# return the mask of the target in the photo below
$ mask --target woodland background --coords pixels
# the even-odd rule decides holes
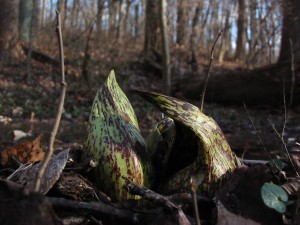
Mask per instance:
[[[255,159],[254,163],[265,163],[264,159],[283,159],[288,166],[292,161],[286,161],[287,152],[292,153],[299,170],[300,122],[300,84],[299,80],[300,50],[300,0],[117,0],[0,0],[0,140],[1,166],[12,163],[15,169],[19,168],[18,159],[26,160],[32,155],[37,161],[45,156],[43,150],[52,149],[51,144],[47,145],[57,111],[61,89],[59,46],[57,39],[57,9],[60,15],[63,40],[67,90],[62,118],[54,146],[56,152],[70,148],[75,160],[70,167],[62,166],[56,180],[45,176],[44,181],[57,182],[46,197],[35,193],[31,199],[12,183],[6,180],[0,179],[0,218],[8,224],[18,224],[26,218],[39,224],[42,219],[45,224],[60,224],[62,222],[48,223],[39,216],[54,215],[48,205],[49,214],[35,202],[45,199],[53,205],[68,202],[69,198],[73,199],[67,208],[73,209],[73,215],[81,215],[82,222],[76,223],[95,224],[111,224],[127,219],[128,224],[137,223],[133,205],[114,205],[104,194],[103,208],[106,216],[102,218],[97,210],[90,214],[101,201],[94,203],[82,195],[91,193],[93,202],[95,190],[99,191],[94,184],[87,182],[93,176],[88,176],[80,157],[87,131],[87,127],[94,96],[112,69],[116,71],[116,79],[128,97],[136,113],[142,135],[147,138],[162,116],[160,112],[133,92],[134,89],[145,89],[171,95],[200,107],[203,112],[213,118],[221,128],[231,148],[241,160]],[[276,173],[265,164],[246,167],[240,166],[222,188],[225,208],[239,216],[266,224],[283,224],[283,214],[266,207],[260,195],[262,184],[275,180],[280,185],[289,181],[287,176],[296,176],[287,166],[287,173],[276,165]],[[198,154],[201,149],[191,134],[182,131],[183,135],[175,138],[185,143],[179,146],[179,156],[173,151],[173,158],[180,161],[185,154],[194,161],[193,148],[197,154],[197,168],[207,164],[211,159]],[[295,185],[288,183],[288,187],[297,191],[294,203],[285,215],[290,224],[300,224],[299,191],[300,183],[298,178]],[[149,224],[163,224],[178,218],[159,206],[156,219],[150,218]],[[199,198],[211,213],[200,210],[207,224],[216,224],[215,203]],[[23,185],[38,172],[25,169],[25,178],[19,177]],[[5,178],[15,170],[5,168],[0,171],[0,176]],[[51,203],[51,196],[69,192],[65,197]],[[38,137],[34,140],[15,145],[20,137],[30,138]],[[290,198],[280,202],[282,198],[274,195],[277,202],[288,205]],[[86,214],[79,205],[92,206]],[[148,216],[147,207],[141,210],[144,216]],[[218,218],[220,223],[226,224],[227,220]],[[79,163],[83,171],[76,173]],[[57,154],[52,158],[55,166],[56,161]],[[28,199],[23,203],[20,196]],[[204,173],[214,171],[207,168]],[[182,210],[176,206],[176,213]],[[213,151],[205,151],[214,156]],[[64,165],[68,158],[65,154]],[[65,210],[56,210],[64,214]],[[16,200],[11,202],[11,195]],[[191,210],[188,215],[194,216]],[[40,167],[34,167],[41,172]]]
[[[211,0],[172,0],[162,1],[165,8],[167,45],[170,57],[168,63],[164,65],[165,51],[162,33],[160,0],[106,0],[61,0],[57,1],[37,0],[2,0],[0,4],[0,87],[1,93],[0,112],[3,129],[1,136],[2,141],[9,140],[12,130],[19,129],[36,133],[47,130],[56,111],[60,86],[58,46],[55,30],[56,24],[55,9],[59,10],[62,20],[63,36],[68,88],[62,124],[58,138],[66,142],[82,142],[90,110],[94,95],[111,69],[115,69],[119,83],[128,95],[138,115],[141,128],[146,136],[150,132],[151,126],[159,120],[160,114],[129,91],[135,88],[143,88],[166,93],[199,105],[202,90],[207,76],[212,46],[222,30],[221,38],[216,42],[211,70],[211,75],[206,92],[204,111],[215,118],[222,128],[234,149],[243,152],[253,148],[258,149],[260,145],[243,105],[248,106],[251,115],[255,117],[256,124],[266,138],[265,144],[275,150],[282,145],[274,141],[274,132],[267,123],[269,118],[279,131],[284,131],[285,138],[294,143],[298,141],[299,81],[300,41],[300,2],[296,0],[277,1],[273,0]],[[164,68],[169,65],[169,74]]]

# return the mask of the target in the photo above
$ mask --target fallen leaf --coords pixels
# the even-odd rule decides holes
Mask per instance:
[[[32,133],[30,132],[25,132],[21,130],[13,130],[13,141],[17,141],[22,139],[24,138],[31,137],[32,135]]]
[[[68,159],[69,153],[69,149],[62,151],[51,158],[47,167],[44,175],[41,182],[41,186],[40,193],[45,194],[49,191],[59,178],[65,166]],[[39,162],[39,163],[27,165],[22,165],[20,168],[7,178],[8,179],[16,182],[22,184],[22,186],[30,190],[34,189],[35,182],[39,169],[40,171],[41,162]]]
[[[13,158],[24,164],[27,163],[32,163],[36,161],[39,161],[43,159],[45,154],[41,147],[41,143],[40,142],[43,134],[41,134],[33,140],[31,141],[26,140],[14,146],[7,148],[0,153],[2,167],[8,164],[12,158]]]

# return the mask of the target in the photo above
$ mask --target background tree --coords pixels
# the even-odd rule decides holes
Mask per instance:
[[[57,9],[60,13],[62,24],[62,29],[64,29],[65,24],[67,16],[67,0],[57,0]]]
[[[300,17],[299,19],[300,11],[300,1],[294,0],[285,0],[287,1],[283,1],[282,5],[283,15],[283,20],[281,38],[281,46],[278,61],[279,62],[291,61],[292,54],[291,53],[291,46],[290,39],[293,45],[293,54],[295,58],[295,63],[296,61],[298,66],[299,65],[300,59]]]
[[[46,18],[47,14],[46,16],[47,8],[47,0],[43,0],[42,4],[41,17],[41,27],[44,27],[46,22]]]
[[[0,64],[2,65],[6,63],[11,63],[15,62],[15,60],[19,58],[20,50],[18,47],[18,42],[19,34],[18,30],[19,12],[19,0],[2,0],[4,1],[0,1],[0,6],[1,10],[0,17]]]
[[[171,86],[170,67],[170,61],[169,44],[167,31],[168,29],[166,15],[166,1],[164,0],[160,0],[160,5],[159,9],[160,17],[160,25],[161,33],[162,47],[163,75],[163,92],[168,95],[171,95]]]
[[[245,0],[238,0],[238,11],[237,30],[238,28],[237,35],[237,39],[235,55],[235,60],[242,61],[243,61],[245,57],[246,43],[246,37],[247,25],[246,8],[246,4]]]
[[[222,42],[220,48],[216,48],[216,57],[219,57],[219,62],[234,61],[238,64],[256,67],[276,62],[280,53],[280,61],[288,55],[289,40],[291,36],[297,50],[297,38],[287,32],[290,23],[295,23],[291,16],[286,16],[282,24],[283,14],[289,15],[296,14],[298,3],[292,0],[283,2],[284,8],[275,0],[268,1],[264,0],[241,0],[237,1],[227,0],[201,0],[193,1],[173,0],[167,2],[166,13],[169,25],[168,32],[171,55],[176,45],[182,45],[181,51],[186,51],[186,54],[197,56],[195,61],[200,61],[207,58],[218,31],[222,28],[223,32]],[[70,48],[76,49],[77,54],[85,51],[84,44],[79,42],[87,40],[88,31],[94,20],[95,22],[95,32],[91,35],[90,44],[96,46],[102,45],[101,49],[97,48],[97,54],[91,54],[97,57],[107,50],[118,49],[122,57],[130,47],[143,52],[154,61],[161,62],[160,56],[156,54],[160,49],[159,15],[158,10],[159,0],[124,0],[120,1],[112,0],[69,1],[65,0],[52,1],[36,0],[38,6],[36,10],[40,12],[40,20],[34,19],[45,27],[34,26],[40,39],[33,41],[33,46],[42,47],[44,40],[50,41],[52,36],[51,27],[54,20],[55,9],[59,7],[64,25],[64,36]],[[19,29],[26,28],[19,33],[24,41],[29,32],[25,25],[29,24],[30,18],[23,13],[30,15],[33,0],[20,1],[16,10],[20,8],[20,16],[25,19],[20,19]],[[281,35],[283,45],[281,52],[279,47]],[[183,57],[179,60],[186,62],[191,62]],[[13,35],[14,39],[20,35]],[[15,15],[11,10],[11,16]]]
[[[33,16],[34,1],[32,0],[27,0],[25,1],[20,1],[19,8],[19,39],[27,43],[29,43],[31,34],[30,34]]]
[[[177,20],[176,37],[176,43],[179,45],[184,45],[186,33],[187,18],[188,20],[186,13],[186,9],[185,5],[186,1],[184,0],[180,0],[178,1],[177,12]]]
[[[145,20],[145,30],[144,47],[143,51],[145,56],[148,58],[153,58],[155,54],[157,47],[159,39],[159,0],[148,0],[146,1]]]

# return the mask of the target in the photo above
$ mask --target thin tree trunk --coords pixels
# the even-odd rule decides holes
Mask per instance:
[[[171,87],[170,68],[170,62],[169,45],[167,29],[166,9],[166,1],[164,0],[160,0],[160,25],[162,41],[162,48],[163,72],[163,89],[166,95],[171,95]]]
[[[53,15],[53,0],[50,0],[50,21],[52,21]]]
[[[230,32],[229,28],[230,26],[229,22],[230,12],[231,9],[230,8],[230,3],[224,7],[223,10],[225,10],[225,21],[224,25],[222,29],[223,30],[222,34],[222,38],[220,50],[218,62],[219,61],[221,64],[224,60],[225,54],[227,49],[227,45],[230,44],[228,40],[229,39],[228,34]]]
[[[192,32],[190,36],[190,41],[189,46],[190,44],[191,58],[190,62],[191,64],[193,72],[198,70],[198,65],[197,61],[198,57],[197,44],[196,46],[197,33],[199,30],[197,27],[199,22],[199,18],[201,11],[200,4],[202,3],[198,3],[195,9],[194,18],[193,16],[192,25]]]
[[[43,0],[42,14],[41,19],[41,27],[44,27],[46,22],[46,12],[47,6],[46,8],[47,4],[47,0]]]
[[[300,1],[298,0],[285,0],[282,5],[283,11],[283,22],[282,29],[280,54],[277,62],[291,61],[292,55],[290,51],[290,38],[293,44],[293,52],[295,61],[299,67],[300,57],[300,16],[299,18],[300,12]]]
[[[28,49],[26,62],[27,70],[27,81],[31,80],[31,56],[32,50],[33,34],[35,25],[34,20],[34,18],[37,12],[37,0],[32,0],[33,6],[31,13],[31,18],[29,30],[29,36]]]
[[[203,17],[202,17],[200,29],[199,33],[199,37],[200,43],[202,46],[206,44],[205,42],[205,38],[206,38],[204,34],[205,34],[205,29],[208,19],[208,17],[210,13],[210,7],[207,7],[206,11]],[[203,9],[204,8],[203,6],[203,2],[202,5]]]
[[[258,30],[256,14],[257,10],[257,0],[250,0],[250,25],[251,35],[249,39],[248,37],[249,43],[249,49],[248,58],[252,59],[251,55],[252,57],[255,53],[255,48],[257,44],[257,34]]]
[[[131,0],[127,0],[126,3],[125,15],[124,20],[124,32],[127,33],[130,31],[130,25],[128,21],[129,20],[130,12],[130,8],[133,1]]]
[[[109,0],[109,30],[110,36],[114,37],[115,36],[116,22],[117,5],[117,1],[115,0]]]
[[[104,5],[104,0],[98,0],[97,7],[97,24],[96,22],[97,30],[97,35],[99,39],[100,37],[100,36],[102,29],[102,24],[103,18],[102,20],[103,15]]]
[[[139,34],[139,4],[136,4],[135,7],[135,17],[134,30],[134,34],[135,40],[138,38]]]
[[[118,21],[117,32],[116,36],[117,42],[118,43],[120,44],[123,38],[124,29],[125,23],[124,25],[125,13],[125,7],[124,0],[119,0],[119,11],[118,15],[119,13],[118,19],[119,17]]]
[[[177,10],[177,26],[176,33],[177,31],[176,39],[176,43],[179,45],[184,45],[185,39],[185,35],[186,31],[185,26],[186,28],[186,16],[184,4],[187,1],[183,0],[179,0]]]
[[[156,48],[158,40],[159,24],[159,0],[147,0],[146,4],[145,27],[145,34],[144,47],[143,51],[146,58],[152,58]]]
[[[76,28],[78,28],[79,14],[80,5],[80,1],[78,0],[73,0],[72,10],[71,13],[70,17],[71,21],[71,27]]]
[[[192,32],[190,38],[190,44],[191,48],[194,48],[196,44],[197,30],[198,32],[197,25],[198,27],[200,13],[201,11],[200,4],[198,4],[195,9],[194,18],[193,16],[192,25]]]
[[[18,60],[18,54],[17,45],[19,33],[18,34],[19,0],[5,0],[7,1],[2,0],[0,3],[1,12],[0,15],[0,66],[1,66],[7,63],[12,63]]]
[[[62,29],[63,31],[65,26],[66,12],[66,7],[65,9],[66,4],[66,0],[58,0],[57,3],[57,8],[60,14],[61,18],[62,25]]]
[[[245,54],[246,36],[247,23],[246,12],[246,7],[245,0],[238,0],[238,17],[237,26],[238,30],[237,37],[237,45],[235,55],[235,60],[242,62],[245,58]]]
[[[30,40],[30,32],[33,16],[33,10],[34,4],[33,0],[28,0],[24,1],[20,1],[19,10],[19,39],[22,41],[26,42],[26,44],[28,44]]]

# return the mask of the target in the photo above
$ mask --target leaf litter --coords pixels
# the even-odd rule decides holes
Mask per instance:
[[[226,127],[226,124],[230,124],[228,125],[232,126],[233,121],[221,121],[221,127]],[[26,108],[25,110],[24,110],[22,115],[15,115],[15,117],[13,117],[13,120],[14,120],[16,116],[22,117],[28,115],[29,111],[28,112]],[[142,127],[150,127],[148,126],[143,124],[143,119],[144,118],[140,116],[139,118],[142,118],[142,120],[139,122],[144,125],[140,126]],[[155,114],[156,121],[160,120],[159,119],[159,116],[156,116]],[[71,121],[71,122],[75,121],[74,119],[76,118],[72,118]],[[11,121],[6,121],[6,123],[8,123],[13,122]],[[217,107],[213,106],[212,109],[214,109]],[[91,104],[91,99],[89,102],[90,106]],[[87,118],[86,114],[84,117],[85,118]],[[225,134],[226,135],[228,135],[227,131]],[[209,107],[207,109],[209,112]],[[223,109],[219,110],[222,111],[223,111]],[[47,109],[46,112],[49,112]],[[9,113],[6,115],[10,115]],[[213,114],[216,112],[211,113]],[[13,109],[13,108],[14,107],[10,108]],[[15,95],[10,95],[13,96]],[[35,165],[34,163],[33,166]],[[139,102],[138,104],[140,104]],[[136,105],[135,103],[134,105]],[[139,112],[138,114],[140,114]],[[54,103],[55,105],[55,102]],[[67,109],[68,111],[68,108]],[[86,110],[85,111],[86,113]],[[155,124],[155,121],[154,122]],[[2,138],[3,140],[3,137]]]

